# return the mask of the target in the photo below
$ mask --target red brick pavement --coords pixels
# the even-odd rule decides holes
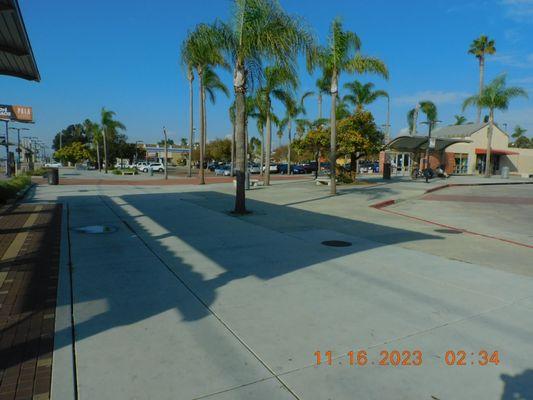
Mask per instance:
[[[22,204],[4,208],[0,213],[0,400],[44,399],[49,398],[51,380],[59,252],[61,216],[61,205],[26,205]],[[13,247],[18,254],[14,257],[7,256],[5,251],[13,253]]]

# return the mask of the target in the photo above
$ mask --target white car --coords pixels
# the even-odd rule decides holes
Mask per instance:
[[[248,170],[250,174],[258,174],[262,171],[260,171],[260,166],[256,165],[249,165]]]
[[[229,176],[231,175],[231,171],[230,166],[224,165],[223,165],[216,167],[214,171],[216,176],[222,175],[223,176]]]
[[[141,172],[144,168],[145,167],[149,166],[149,163],[145,162],[136,162],[138,163],[134,164],[134,168],[138,169],[136,170],[141,170]]]
[[[44,166],[46,168],[58,168],[62,167],[62,164],[58,162],[53,162],[49,163],[45,163]]]
[[[164,172],[165,168],[163,164],[161,163],[151,163],[148,165],[143,166],[141,170],[144,172],[149,172],[151,168],[154,172]]]

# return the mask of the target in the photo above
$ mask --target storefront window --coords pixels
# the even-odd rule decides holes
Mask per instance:
[[[464,153],[455,153],[454,157],[455,159],[454,174],[467,174],[468,172],[468,154]]]

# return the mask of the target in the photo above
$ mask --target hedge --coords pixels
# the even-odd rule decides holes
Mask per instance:
[[[31,182],[30,178],[26,176],[18,176],[7,180],[0,181],[0,203],[5,203],[9,199],[16,197],[17,193],[29,186]]]

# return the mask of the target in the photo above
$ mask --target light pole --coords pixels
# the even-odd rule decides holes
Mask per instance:
[[[16,168],[15,173],[17,175],[20,169],[21,157],[21,153],[20,134],[20,130],[29,131],[29,128],[14,127],[10,127],[9,129],[18,131],[17,132],[17,159],[15,165]]]
[[[163,127],[164,141],[165,156],[164,161],[164,177],[166,181],[168,178],[168,171],[167,167],[168,161],[167,163],[168,157],[168,146],[167,133],[165,127]]]
[[[9,120],[5,119],[7,120],[4,120],[5,124],[5,137],[6,157],[6,169],[5,174],[7,177],[11,177],[10,161],[9,144]]]

